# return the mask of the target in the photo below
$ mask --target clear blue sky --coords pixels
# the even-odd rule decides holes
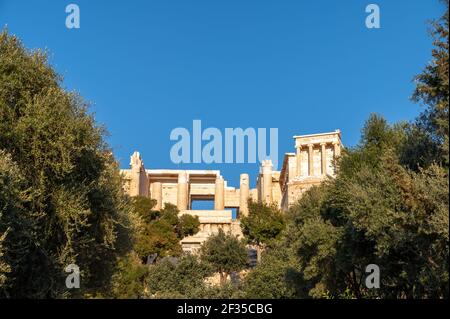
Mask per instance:
[[[194,119],[201,119],[204,127],[211,126],[221,129],[228,127],[279,127],[279,163],[284,153],[293,151],[293,135],[331,131],[338,128],[342,130],[344,145],[351,146],[358,142],[362,125],[372,111],[383,114],[390,122],[413,119],[421,108],[408,100],[414,88],[412,79],[430,59],[431,41],[427,33],[427,20],[441,16],[443,5],[437,0],[369,0],[321,1],[202,0],[140,1],[58,0],[36,1],[0,0],[0,26],[7,24],[10,32],[19,36],[28,48],[47,48],[51,53],[51,63],[64,77],[64,85],[70,90],[75,90],[91,102],[97,120],[106,126],[111,135],[108,139],[123,168],[128,168],[129,157],[134,150],[141,151],[147,168],[174,168],[168,153],[173,143],[169,139],[170,130],[178,126],[190,128]],[[258,168],[257,164],[183,165],[188,169],[204,168],[221,170],[232,186],[238,186],[240,172],[249,172],[253,186]],[[81,29],[71,31],[65,27],[65,6],[72,2],[79,5],[81,12]],[[372,2],[381,7],[381,29],[366,29],[365,24],[365,6]]]

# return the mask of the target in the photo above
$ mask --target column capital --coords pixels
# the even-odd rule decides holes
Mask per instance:
[[[263,174],[272,174],[273,166],[272,161],[270,160],[263,160],[263,161],[261,165],[261,170]]]
[[[240,179],[239,200],[239,215],[244,216],[248,215],[248,202],[247,204],[249,197],[249,175],[244,173],[240,175]]]
[[[249,175],[245,173],[241,174],[240,175],[240,183],[242,184],[249,185]]]
[[[272,160],[268,159],[264,160],[263,160],[261,164],[262,167],[268,167],[272,168],[273,166]]]
[[[221,183],[224,182],[224,178],[220,175],[217,175],[216,178],[215,182],[217,183]]]
[[[334,155],[335,157],[339,157],[340,156],[341,148],[341,144],[337,142],[335,142],[333,143],[334,149]]]
[[[130,158],[130,166],[132,171],[138,172],[145,171],[144,164],[141,155],[138,151],[135,151]]]

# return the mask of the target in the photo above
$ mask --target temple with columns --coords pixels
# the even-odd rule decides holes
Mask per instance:
[[[306,190],[315,185],[319,184],[328,177],[333,177],[336,172],[336,166],[335,159],[340,155],[342,147],[341,132],[337,130],[333,132],[295,136],[295,153],[285,153],[281,171],[273,170],[272,162],[268,160],[262,161],[255,188],[251,188],[248,174],[241,174],[239,188],[230,187],[218,170],[145,169],[140,153],[136,152],[131,156],[130,169],[121,170],[125,183],[125,190],[129,196],[144,196],[154,199],[156,203],[155,209],[162,209],[166,202],[177,206],[181,214],[191,214],[199,217],[200,225],[200,231],[193,236],[184,238],[181,242],[184,251],[192,251],[200,247],[210,234],[216,233],[220,228],[237,236],[242,236],[239,220],[240,216],[248,214],[248,200],[263,201],[268,204],[275,204],[284,212],[297,201]],[[192,210],[192,202],[196,200],[214,200],[214,210]],[[233,218],[233,208],[237,215]]]

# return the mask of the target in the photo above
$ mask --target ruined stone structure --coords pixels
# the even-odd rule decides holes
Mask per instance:
[[[220,228],[237,236],[242,236],[239,221],[240,216],[248,214],[248,199],[278,205],[281,210],[285,211],[301,197],[302,193],[312,186],[320,183],[328,176],[335,176],[335,158],[339,156],[342,149],[341,134],[339,130],[334,132],[299,136],[294,136],[296,153],[285,153],[281,171],[275,171],[270,160],[262,161],[255,188],[250,188],[249,174],[240,174],[240,188],[229,187],[218,170],[180,170],[146,169],[138,151],[131,156],[130,169],[121,170],[125,180],[125,190],[131,196],[143,196],[153,198],[156,202],[156,209],[161,209],[166,202],[176,205],[182,214],[189,214],[198,216],[200,221],[200,231],[193,236],[185,238],[181,241],[184,250],[191,251],[199,247],[212,233],[216,233]],[[214,200],[214,210],[191,210],[193,200]],[[233,220],[232,211],[234,207],[237,211],[237,218]]]
[[[294,136],[296,153],[286,153],[284,156],[283,165],[279,175],[278,183],[280,187],[280,192],[281,196],[276,199],[282,210],[287,210],[289,206],[296,202],[306,190],[312,186],[320,184],[326,177],[334,177],[336,172],[336,164],[335,159],[340,156],[342,147],[341,134],[339,130],[334,132],[299,136]]]

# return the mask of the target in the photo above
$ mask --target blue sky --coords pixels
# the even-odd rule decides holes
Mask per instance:
[[[412,120],[421,109],[409,100],[414,87],[412,79],[430,59],[431,41],[427,33],[427,20],[440,17],[444,6],[437,0],[403,0],[289,1],[225,0],[117,1],[83,0],[35,1],[0,0],[0,26],[7,24],[10,32],[19,36],[27,48],[47,48],[50,52],[50,62],[64,77],[64,87],[78,92],[90,102],[97,120],[105,125],[111,134],[108,140],[123,168],[128,168],[130,154],[136,149],[142,153],[146,168],[176,168],[170,159],[170,149],[174,143],[169,138],[171,130],[177,127],[191,128],[193,119],[201,119],[203,127],[238,128],[279,128],[279,163],[285,152],[293,151],[293,135],[315,133],[341,129],[345,146],[352,146],[358,142],[361,128],[371,112],[380,113],[390,121]],[[180,166],[189,169],[219,169],[232,186],[238,186],[240,173],[249,172],[253,186],[258,170],[258,164],[189,164]],[[381,10],[381,29],[365,28],[365,7],[372,2],[378,4]],[[69,30],[65,26],[65,7],[70,3],[78,4],[81,11],[81,28]]]

